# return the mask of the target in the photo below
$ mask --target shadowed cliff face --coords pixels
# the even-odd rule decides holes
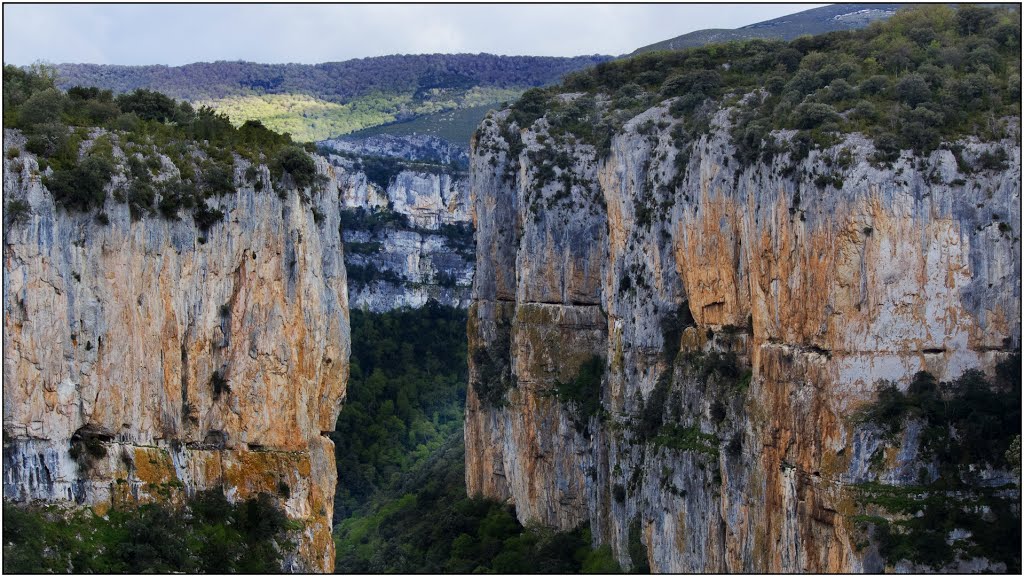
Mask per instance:
[[[519,518],[567,529],[589,520],[597,541],[611,544],[620,562],[631,566],[630,551],[640,547],[654,571],[881,571],[885,562],[851,517],[856,513],[857,485],[869,482],[910,485],[933,465],[916,450],[920,430],[910,425],[881,460],[881,431],[854,418],[886,379],[905,389],[914,373],[925,370],[946,381],[974,367],[990,371],[1020,345],[1020,149],[1016,142],[962,142],[968,163],[984,152],[1004,148],[1010,161],[1005,169],[962,172],[949,149],[918,158],[907,151],[890,164],[874,164],[872,143],[856,134],[798,161],[785,152],[742,168],[734,156],[727,110],[713,116],[710,132],[688,146],[688,160],[677,163],[672,129],[679,122],[658,106],[625,123],[604,159],[591,147],[549,134],[544,118],[522,131],[503,111],[483,122],[472,145],[470,187],[477,234],[477,268],[469,325],[470,379],[466,419],[467,483],[470,493],[515,501]],[[557,393],[595,353],[604,360],[605,373],[597,390],[603,409],[589,416]],[[947,567],[962,570],[985,568],[984,559]],[[1008,472],[991,470],[992,485],[1010,480]]]
[[[318,158],[318,172],[329,180],[321,192],[288,190],[283,199],[269,190],[257,194],[249,184],[209,202],[226,216],[204,233],[186,216],[176,222],[154,216],[132,222],[126,205],[109,198],[104,209],[111,222],[101,226],[93,214],[70,213],[58,207],[40,182],[34,157],[23,153],[19,172],[5,153],[4,199],[22,198],[31,206],[27,221],[4,226],[4,497],[21,502],[70,500],[102,510],[114,505],[181,499],[197,490],[222,486],[231,500],[266,492],[278,495],[289,517],[300,522],[297,553],[287,560],[289,570],[332,571],[334,559],[331,520],[336,477],[332,442],[321,434],[333,430],[345,391],[350,347],[346,279],[339,228],[338,186],[332,168]],[[76,461],[68,450],[82,444],[103,447]],[[4,145],[21,146],[22,136],[9,130]],[[237,183],[246,168],[236,165]]]

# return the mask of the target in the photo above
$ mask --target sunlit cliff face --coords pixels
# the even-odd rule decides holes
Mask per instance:
[[[918,159],[907,152],[889,166],[870,163],[873,145],[858,134],[793,164],[785,153],[743,168],[733,158],[726,110],[713,117],[711,133],[693,144],[684,171],[674,165],[673,118],[658,106],[627,122],[603,159],[588,145],[552,138],[543,119],[521,133],[524,150],[511,155],[501,126],[510,122],[505,111],[484,122],[474,143],[471,185],[477,231],[477,272],[469,324],[471,379],[466,418],[467,482],[470,493],[514,500],[519,519],[567,529],[588,521],[599,543],[610,543],[624,567],[637,564],[630,552],[641,546],[652,570],[669,572],[782,571],[881,571],[883,561],[849,519],[856,513],[856,483],[912,484],[927,461],[917,450],[919,430],[911,426],[883,455],[880,433],[853,418],[885,379],[904,386],[922,369],[945,381],[973,367],[989,371],[1020,345],[1020,233],[999,224],[1020,222],[1019,145],[1015,142],[965,143],[969,156],[1002,146],[1011,160],[1008,169],[962,174],[948,149]],[[584,416],[558,393],[594,354],[604,360],[605,373],[592,393],[601,397],[603,412]],[[549,177],[534,159],[555,158],[563,152],[572,160]],[[854,157],[845,169],[830,161],[843,150]]]
[[[5,160],[4,198],[24,198],[32,208],[27,221],[4,229],[4,494],[9,500],[75,501],[102,511],[112,505],[180,500],[198,490],[222,486],[230,499],[244,499],[265,491],[278,497],[289,518],[302,522],[296,555],[288,561],[290,569],[333,571],[331,521],[336,475],[332,443],[321,433],[333,430],[348,378],[349,338],[348,308],[335,171],[320,159],[317,170],[329,181],[320,191],[286,191],[285,198],[245,186],[215,201],[226,217],[206,232],[199,232],[188,217],[176,222],[155,217],[132,221],[126,205],[108,200],[109,225],[98,224],[94,216],[59,210],[35,173],[36,159],[25,153],[20,174]],[[86,464],[68,454],[73,444],[89,441],[102,447]],[[4,145],[17,147],[24,138],[8,130]]]

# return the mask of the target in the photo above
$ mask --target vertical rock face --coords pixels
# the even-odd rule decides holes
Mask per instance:
[[[289,517],[302,522],[297,553],[289,562],[290,569],[332,572],[334,559],[331,523],[336,476],[332,442],[321,434],[333,430],[345,391],[350,347],[346,279],[339,228],[340,214],[334,170],[320,158],[317,171],[330,180],[322,191],[255,192],[250,184],[210,201],[226,215],[206,232],[198,231],[188,214],[176,222],[154,216],[133,222],[126,206],[109,198],[104,209],[110,224],[99,224],[94,214],[69,213],[58,206],[40,181],[36,160],[28,154],[10,161],[5,147],[4,197],[25,200],[31,209],[25,222],[7,224],[4,237],[4,495],[15,501],[72,501],[102,510],[112,505],[179,499],[198,490],[222,486],[231,500],[267,492],[279,495]],[[87,463],[68,454],[74,444],[102,446]],[[7,132],[5,146],[20,146],[20,134]],[[238,183],[246,167],[236,166]]]
[[[884,463],[870,462],[881,442],[879,430],[852,417],[874,398],[879,381],[892,381],[903,390],[921,369],[947,380],[975,367],[988,371],[1020,347],[1020,149],[1017,142],[962,142],[967,164],[986,151],[1004,149],[1010,160],[1005,169],[962,172],[949,149],[918,158],[907,151],[889,165],[872,163],[872,142],[853,133],[834,146],[795,161],[786,153],[747,167],[737,166],[726,110],[714,117],[709,133],[691,145],[684,171],[676,168],[672,128],[679,122],[658,106],[625,123],[604,159],[590,146],[559,140],[548,133],[544,118],[522,131],[503,112],[484,121],[473,144],[470,184],[477,235],[477,267],[469,324],[471,384],[466,412],[467,484],[470,493],[514,501],[520,518],[566,529],[589,521],[597,542],[611,544],[621,563],[633,566],[644,547],[651,570],[667,572],[881,571],[884,562],[852,522],[857,484],[875,481],[908,486],[928,463],[917,455],[913,425]],[[558,391],[594,354],[604,359],[598,415],[581,414],[579,403],[560,401]],[[993,478],[1008,479],[1007,472],[989,471]]]
[[[370,180],[357,163],[343,157],[331,156],[333,166],[339,173],[340,191],[344,206],[350,216],[343,227],[343,240],[353,248],[346,255],[348,267],[356,269],[348,280],[353,307],[380,312],[404,306],[419,307],[432,298],[444,305],[465,308],[469,304],[475,257],[470,226],[469,191],[464,174],[444,164],[398,170],[385,186]],[[370,223],[375,214],[388,214],[389,223],[384,224]],[[403,153],[419,159],[413,152],[388,148],[380,151],[395,154]],[[395,147],[398,141],[388,140]]]

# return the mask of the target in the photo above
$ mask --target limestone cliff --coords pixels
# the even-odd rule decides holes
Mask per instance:
[[[656,572],[819,572],[882,571],[886,563],[854,521],[859,488],[870,482],[909,486],[932,465],[917,452],[917,427],[888,444],[878,429],[853,417],[887,380],[905,389],[914,373],[925,369],[944,381],[975,367],[989,372],[1021,345],[1020,147],[1016,139],[987,143],[964,139],[960,158],[943,148],[921,158],[905,150],[891,163],[875,162],[873,143],[855,133],[801,159],[786,151],[744,166],[737,162],[727,109],[715,114],[706,133],[680,149],[671,135],[681,120],[669,114],[667,101],[623,123],[606,156],[587,143],[556,136],[543,117],[528,128],[516,125],[506,110],[484,120],[473,142],[470,187],[477,234],[477,270],[469,319],[470,381],[466,420],[467,482],[469,492],[514,501],[520,519],[566,529],[589,521],[597,543],[609,543],[624,567],[646,561]],[[600,410],[585,412],[585,396],[573,400],[562,391],[596,355],[605,371],[592,393],[600,398]],[[1005,151],[1009,164],[996,170],[975,167],[979,155]],[[986,560],[975,558],[946,567],[961,570],[985,568]],[[1008,471],[987,470],[992,486],[1009,481]]]
[[[322,434],[333,430],[345,391],[350,347],[346,279],[339,228],[340,212],[334,168],[317,158],[317,170],[328,182],[317,190],[256,191],[245,175],[246,161],[235,160],[236,193],[216,197],[211,204],[224,212],[224,219],[201,232],[187,214],[178,221],[155,217],[132,219],[127,206],[107,195],[104,224],[94,214],[70,213],[58,206],[41,182],[37,160],[30,153],[7,152],[25,144],[22,135],[8,130],[4,139],[4,198],[27,201],[28,213],[19,221],[7,221],[4,232],[4,496],[15,501],[73,501],[102,511],[113,505],[180,499],[197,490],[222,486],[231,500],[266,492],[279,495],[289,518],[301,522],[297,554],[289,560],[289,569],[330,572],[334,562],[331,523],[336,476],[332,442]],[[92,459],[76,461],[68,451],[89,446]],[[165,156],[158,180],[177,174]],[[266,167],[259,167],[256,181],[271,182]],[[123,171],[117,172],[108,191],[124,183]],[[115,145],[115,158],[125,158]]]
[[[340,193],[345,213],[343,220],[343,239],[347,246],[346,263],[349,269],[349,288],[352,306],[378,312],[404,306],[419,307],[432,298],[445,305],[463,308],[468,306],[474,267],[473,235],[471,228],[468,184],[464,173],[450,164],[439,164],[441,158],[450,158],[454,153],[447,148],[394,148],[405,141],[392,139],[387,141],[392,147],[381,149],[376,140],[357,148],[348,142],[345,151],[388,153],[390,158],[328,156],[339,175]],[[386,174],[370,176],[369,162],[387,163]],[[429,162],[405,162],[424,158]]]

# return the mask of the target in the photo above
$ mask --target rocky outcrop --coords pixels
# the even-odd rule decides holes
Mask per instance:
[[[666,102],[624,123],[606,156],[587,144],[549,133],[543,117],[526,130],[511,123],[507,110],[485,119],[473,143],[470,185],[477,235],[477,268],[469,321],[470,379],[466,417],[466,477],[469,493],[514,501],[520,520],[567,529],[589,521],[597,543],[609,543],[624,567],[644,561],[659,572],[823,572],[882,571],[885,562],[852,518],[858,510],[858,487],[869,481],[909,486],[930,463],[918,455],[913,425],[882,456],[880,430],[854,417],[888,380],[905,390],[915,372],[926,370],[944,381],[975,367],[990,372],[1020,346],[1020,149],[1017,141],[963,141],[960,161],[946,148],[920,158],[906,150],[892,163],[876,162],[871,141],[856,134],[798,160],[787,151],[742,167],[730,138],[728,110],[713,116],[709,132],[680,150]],[[602,408],[589,414],[559,392],[595,354],[606,372],[593,391]],[[1002,169],[966,169],[983,153],[1002,149],[1010,160]],[[986,561],[976,558],[945,569],[976,569]],[[998,482],[1010,479],[1006,471],[988,471]]]
[[[468,153],[464,146],[459,146],[439,137],[427,135],[404,135],[400,136],[381,134],[363,138],[345,137],[321,141],[321,145],[338,152],[383,157],[401,158],[412,161],[453,165],[461,169],[467,168],[469,160]]]
[[[279,496],[289,518],[301,522],[297,552],[289,558],[288,569],[332,572],[334,560],[331,524],[336,476],[332,442],[322,434],[333,430],[345,394],[350,346],[346,278],[339,227],[338,185],[333,167],[317,158],[317,171],[329,181],[321,190],[258,192],[245,180],[245,161],[235,162],[237,191],[209,201],[226,216],[207,231],[200,231],[185,212],[179,221],[155,217],[132,220],[127,206],[109,197],[103,209],[110,222],[99,224],[96,214],[70,213],[58,206],[41,182],[37,161],[31,154],[7,155],[11,147],[23,147],[23,137],[9,130],[5,136],[4,198],[28,202],[25,219],[4,225],[4,496],[15,501],[72,501],[102,511],[110,507],[159,500],[177,501],[199,490],[221,486],[231,500],[268,492]],[[160,179],[172,176],[174,167],[166,158]],[[125,180],[119,173],[110,185],[111,191]],[[257,180],[271,182],[265,166]]]
[[[463,308],[468,307],[474,268],[473,234],[471,229],[468,184],[464,173],[448,165],[407,163],[394,159],[382,161],[394,163],[394,174],[384,182],[371,180],[359,160],[331,155],[331,162],[339,173],[340,192],[346,215],[343,225],[343,241],[351,248],[346,255],[346,263],[350,270],[349,287],[352,307],[378,312],[405,306],[418,307],[433,299],[445,305]],[[384,152],[402,153],[388,148]]]

